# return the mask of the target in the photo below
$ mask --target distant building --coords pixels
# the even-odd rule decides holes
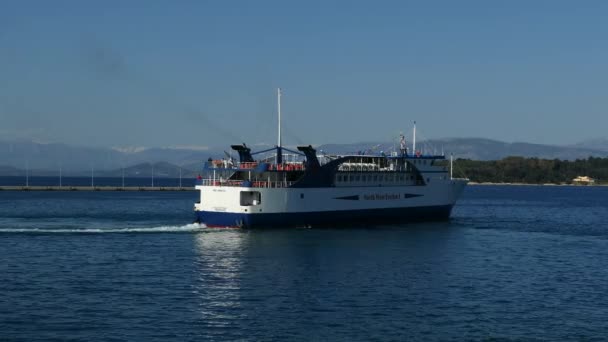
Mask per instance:
[[[593,185],[595,182],[595,180],[587,176],[578,176],[572,180],[573,184],[584,185]]]

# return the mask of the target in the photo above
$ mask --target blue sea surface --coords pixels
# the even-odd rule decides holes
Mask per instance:
[[[345,340],[350,341],[401,340],[607,340],[608,332],[608,187],[469,186],[453,211],[451,221],[396,225],[358,226],[336,229],[208,229],[192,223],[197,192],[22,192],[0,191],[0,341],[74,340],[149,341],[252,340]]]

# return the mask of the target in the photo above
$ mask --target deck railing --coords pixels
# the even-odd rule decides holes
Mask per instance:
[[[285,188],[291,186],[296,182],[280,181],[254,181],[232,180],[208,179],[201,179],[196,181],[196,185],[207,186],[237,187],[267,188]]]
[[[268,163],[250,162],[243,162],[234,164],[225,160],[215,160],[207,162],[207,168],[216,169],[246,170],[250,170],[255,169],[259,166],[265,164],[268,171],[303,171],[306,169],[304,163],[298,163],[290,162],[279,164]]]
[[[269,164],[268,166],[268,170],[273,171],[301,171],[305,170],[305,166],[301,163],[285,163],[283,164]]]

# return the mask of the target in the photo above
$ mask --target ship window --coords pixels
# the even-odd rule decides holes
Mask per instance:
[[[375,175],[373,177],[373,181],[377,181],[378,177],[379,176]]]
[[[240,194],[240,205],[243,206],[253,206],[261,204],[261,193],[257,191],[241,191]]]
[[[304,198],[304,194],[302,192],[300,195],[301,200],[302,199]]]

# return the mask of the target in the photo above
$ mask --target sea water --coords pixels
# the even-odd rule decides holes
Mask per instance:
[[[335,229],[209,229],[192,223],[196,192],[0,192],[0,341],[69,340],[159,341],[220,340],[494,340],[608,340],[608,187],[469,186],[453,211],[450,221],[395,225],[363,226]]]

